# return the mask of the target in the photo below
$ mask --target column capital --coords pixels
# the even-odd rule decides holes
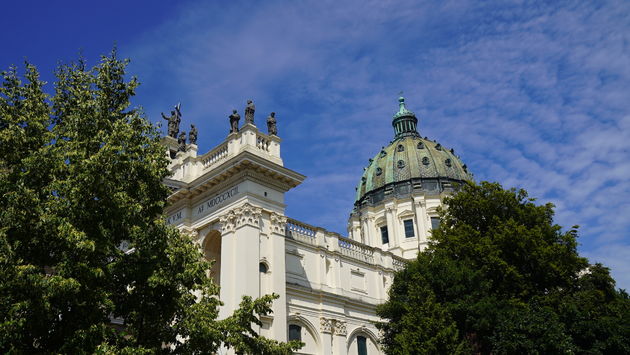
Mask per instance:
[[[247,225],[259,228],[260,226],[260,220],[262,216],[262,208],[254,206],[248,203],[245,203],[239,207],[235,208],[220,216],[220,221],[223,233],[233,231],[243,226]]]
[[[333,320],[329,318],[321,317],[320,320],[320,330],[324,333],[332,333],[333,331]]]
[[[274,233],[279,234],[284,236],[286,231],[287,217],[283,215],[279,214],[275,212],[270,212],[270,229],[271,233]]]
[[[334,333],[335,335],[346,336],[347,334],[347,328],[346,324],[348,324],[344,321],[335,320],[334,327]]]

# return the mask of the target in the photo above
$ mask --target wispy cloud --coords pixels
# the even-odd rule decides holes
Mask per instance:
[[[557,205],[557,220],[562,226],[581,225],[582,251],[612,266],[621,287],[630,288],[630,281],[622,274],[629,266],[622,256],[630,247],[630,100],[626,99],[630,88],[630,3],[617,1],[599,3],[579,2],[520,2],[493,4],[456,1],[430,3],[369,1],[327,2],[236,2],[224,3],[191,3],[154,31],[149,31],[126,51],[137,64],[131,68],[144,82],[139,99],[151,118],[181,99],[186,120],[198,124],[202,151],[220,142],[228,131],[227,116],[233,107],[242,111],[246,98],[256,100],[259,126],[268,113],[276,110],[286,166],[310,176],[303,185],[287,195],[288,215],[343,233],[354,196],[354,188],[368,159],[392,139],[391,116],[396,109],[396,94],[403,89],[409,105],[419,116],[421,133],[456,149],[478,178],[525,188],[541,202],[552,201]]]

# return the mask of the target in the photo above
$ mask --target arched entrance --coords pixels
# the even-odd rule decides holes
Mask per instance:
[[[214,262],[209,275],[213,280],[214,284],[220,285],[221,263],[221,236],[220,232],[216,230],[213,230],[208,233],[204,239],[203,246],[203,254],[206,260]]]

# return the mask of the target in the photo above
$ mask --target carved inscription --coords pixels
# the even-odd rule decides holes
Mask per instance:
[[[212,198],[205,201],[198,205],[193,209],[195,216],[203,215],[208,213],[224,203],[238,195],[238,185],[223,192],[218,194]]]
[[[167,224],[173,224],[179,221],[183,218],[183,211],[181,210],[171,215],[167,218]]]

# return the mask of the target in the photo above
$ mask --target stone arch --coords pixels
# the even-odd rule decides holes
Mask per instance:
[[[313,323],[305,317],[298,314],[290,315],[288,316],[287,332],[289,328],[289,325],[293,324],[298,325],[302,327],[302,342],[305,344],[299,351],[300,354],[320,354],[322,350],[321,347],[321,342],[319,337],[319,333]],[[308,338],[304,337],[308,334]],[[288,333],[287,338],[288,340]]]
[[[211,230],[205,237],[202,243],[202,251],[205,259],[209,261],[213,261],[213,265],[211,269],[209,277],[211,277],[215,283],[215,284],[220,285],[221,263],[221,241],[222,243],[221,233],[217,230]]]
[[[347,338],[347,355],[358,355],[357,346],[357,337],[361,336],[365,337],[368,341],[368,355],[382,354],[380,347],[378,345],[378,338],[376,334],[370,329],[364,326],[356,327],[352,332],[350,332]]]

